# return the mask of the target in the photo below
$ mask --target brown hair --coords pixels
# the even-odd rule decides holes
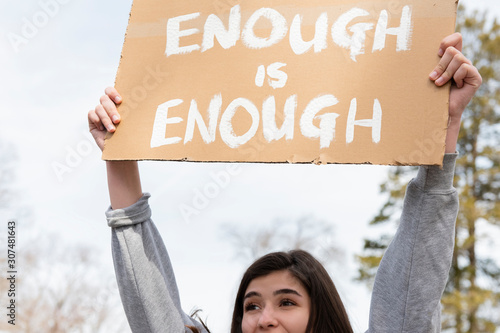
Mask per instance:
[[[276,252],[267,254],[256,261],[248,268],[244,274],[238,290],[235,302],[231,326],[231,333],[242,333],[241,327],[243,315],[243,298],[249,284],[255,278],[267,275],[273,272],[283,270],[288,270],[293,276],[299,280],[307,291],[311,299],[311,304],[310,315],[306,331],[308,333],[353,333],[346,311],[333,282],[322,264],[306,251],[300,250],[293,250],[288,252]]]
[[[207,332],[210,333],[210,331],[202,319],[200,318],[199,313],[200,311],[201,313],[201,309],[196,309],[191,312],[190,317],[199,321]],[[184,325],[194,333],[201,333],[199,329],[197,327],[188,325]]]

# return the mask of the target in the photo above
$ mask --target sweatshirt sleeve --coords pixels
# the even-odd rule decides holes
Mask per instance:
[[[457,154],[445,154],[442,170],[439,166],[421,166],[416,177],[408,185],[405,197],[403,211],[398,229],[380,264],[375,280],[371,302],[368,332],[373,333],[403,332],[422,333],[440,332],[441,328],[440,314],[441,310],[440,301],[447,281],[453,255],[455,223],[458,212],[458,195],[453,186],[454,167]]]
[[[138,201],[129,207],[113,210],[110,206],[106,212],[108,224],[112,229],[112,253],[117,281],[121,298],[130,327],[134,333],[145,333],[168,332],[177,333],[191,332],[185,325],[195,326],[202,332],[206,332],[199,322],[189,317],[181,308],[179,294],[174,274],[168,254],[162,239],[151,218],[151,212],[148,202],[150,193],[145,193]]]

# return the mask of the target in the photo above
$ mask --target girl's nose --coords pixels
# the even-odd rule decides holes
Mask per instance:
[[[269,307],[265,307],[261,313],[258,324],[260,328],[271,328],[278,327],[278,322],[276,316],[275,318],[274,310]]]

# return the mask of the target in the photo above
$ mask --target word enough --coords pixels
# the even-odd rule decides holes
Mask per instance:
[[[245,98],[236,98],[228,105],[220,118],[219,129],[221,138],[227,146],[234,149],[246,143],[254,137],[259,127],[260,121],[260,114],[255,104]],[[312,139],[319,139],[321,148],[328,148],[335,138],[336,119],[341,115],[333,112],[325,113],[318,115],[319,112],[338,103],[338,99],[330,93],[313,98],[306,106],[300,118],[300,129],[303,136]],[[262,108],[262,129],[264,137],[268,142],[281,139],[292,140],[294,136],[295,115],[297,107],[297,95],[292,95],[287,98],[284,107],[284,119],[279,129],[276,123],[276,104],[274,96],[269,96],[264,100]],[[184,141],[184,145],[192,140],[196,124],[201,136],[206,145],[216,140],[217,127],[222,105],[222,97],[219,93],[211,99],[208,109],[208,127],[199,111],[196,100],[192,98],[188,113]],[[183,104],[183,99],[172,99],[158,106],[154,122],[152,135],[150,143],[151,148],[181,143],[182,137],[167,137],[167,125],[182,123],[183,118],[179,117],[168,118],[169,109]],[[353,98],[350,103],[346,124],[346,144],[352,143],[354,136],[354,126],[372,127],[372,143],[379,143],[381,135],[382,109],[379,100],[375,99],[373,105],[373,118],[356,120],[357,106],[357,99]],[[232,120],[238,109],[245,110],[251,116],[252,122],[247,132],[241,135],[236,135],[233,129]],[[319,127],[314,125],[315,119],[319,120]]]
[[[244,46],[251,49],[261,49],[270,47],[282,41],[289,31],[289,44],[295,54],[300,55],[312,49],[317,53],[327,48],[328,24],[328,12],[322,12],[316,20],[314,38],[309,41],[304,41],[302,36],[301,29],[303,18],[300,14],[295,15],[289,29],[288,23],[284,16],[275,9],[269,8],[261,8],[253,12],[241,30],[241,13],[240,4],[231,8],[227,28],[220,18],[214,14],[210,14],[205,21],[201,45],[195,44],[180,46],[181,37],[191,36],[200,33],[199,29],[193,28],[181,30],[181,23],[197,19],[201,14],[198,12],[170,18],[167,22],[166,43],[165,55],[168,57],[174,55],[187,54],[197,50],[204,52],[214,47],[215,38],[223,49],[228,49],[235,46],[240,37]],[[370,16],[369,12],[363,9],[355,7],[340,15],[332,25],[330,31],[331,38],[335,44],[350,51],[350,58],[356,62],[356,56],[364,54],[366,33],[374,28],[374,24],[369,22],[350,24],[357,18]],[[410,49],[410,45],[412,33],[412,13],[410,5],[406,5],[402,9],[399,27],[388,27],[389,16],[386,10],[381,11],[376,24],[372,52],[380,51],[385,48],[386,36],[391,35],[397,36],[396,51],[405,51]],[[270,34],[266,38],[255,35],[255,26],[260,19],[268,20],[272,27]]]

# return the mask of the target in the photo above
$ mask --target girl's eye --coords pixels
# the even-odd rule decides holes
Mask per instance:
[[[281,306],[292,306],[296,305],[296,303],[288,299],[285,299],[281,301]]]
[[[250,303],[244,306],[244,308],[245,312],[249,311],[256,310],[259,308],[258,305],[257,305],[253,303]]]

